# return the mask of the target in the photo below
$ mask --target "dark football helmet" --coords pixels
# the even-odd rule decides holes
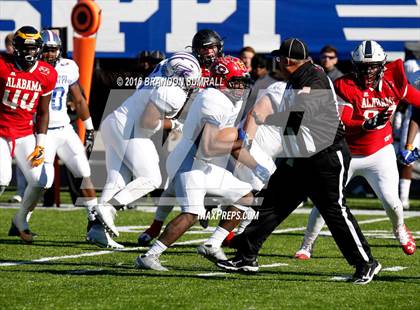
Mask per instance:
[[[222,39],[218,33],[212,30],[208,29],[204,29],[197,32],[194,36],[192,42],[192,51],[201,64],[207,67],[210,67],[214,60],[218,57],[223,56],[223,51],[224,43]]]
[[[230,56],[226,56],[217,58],[213,63],[210,69],[210,73],[212,78],[214,78],[216,86],[220,90],[226,95],[233,101],[238,101],[244,99],[247,94],[249,93],[249,89],[251,84],[251,78],[249,73],[244,63],[238,58]]]
[[[375,88],[379,85],[383,75],[387,57],[383,49],[377,42],[372,40],[364,41],[352,52],[352,62],[356,78],[361,87],[368,88],[368,87]]]
[[[40,32],[32,26],[24,26],[17,30],[14,35],[13,40],[14,55],[17,63],[25,70],[33,66],[40,55],[43,41]]]
[[[61,40],[58,34],[55,32],[51,30],[45,30],[41,31],[41,36],[43,41],[42,52],[42,56],[43,60],[47,62],[53,66],[55,66],[60,57],[61,51],[61,44],[62,46]]]

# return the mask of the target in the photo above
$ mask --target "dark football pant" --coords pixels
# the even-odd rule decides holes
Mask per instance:
[[[248,259],[255,259],[263,243],[282,221],[288,217],[307,196],[311,199],[322,215],[337,245],[350,265],[361,265],[373,259],[367,242],[359,227],[357,222],[346,205],[343,191],[347,178],[347,172],[350,161],[350,153],[346,144],[342,143],[336,147],[325,150],[309,158],[301,159],[282,159],[276,171],[270,179],[263,202],[259,209],[259,215],[258,219],[253,220],[243,233],[232,239],[232,247],[238,249],[238,253]]]

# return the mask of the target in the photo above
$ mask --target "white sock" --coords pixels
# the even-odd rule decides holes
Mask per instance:
[[[167,248],[163,243],[158,240],[157,240],[146,254],[147,255],[154,255],[158,256],[162,254]]]
[[[85,202],[85,206],[87,207],[88,212],[91,211],[93,211],[93,209],[98,203],[98,201],[96,197],[94,198],[90,198],[86,197],[85,200],[86,198]]]
[[[308,219],[308,222],[301,248],[308,249],[312,249],[315,242],[325,222],[318,210],[317,208],[313,207]]]
[[[411,181],[410,179],[400,179],[399,182],[399,186],[400,198],[402,202],[406,202],[409,200],[409,196]]]
[[[230,232],[225,229],[219,226],[218,226],[208,240],[203,243],[205,244],[209,244],[213,246],[214,247],[221,247],[222,244],[225,238],[228,236],[229,233]]]

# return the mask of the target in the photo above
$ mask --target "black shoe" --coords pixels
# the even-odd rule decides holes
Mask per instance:
[[[259,270],[259,266],[257,260],[255,259],[252,260],[246,259],[241,256],[235,256],[234,258],[227,260],[222,261],[222,260],[218,261],[216,264],[218,267],[228,271],[234,271],[247,272],[251,273],[256,272]]]
[[[18,229],[16,225],[14,224],[13,220],[12,220],[10,228],[8,234],[8,236],[20,236],[20,234]]]
[[[381,264],[377,261],[373,259],[373,262],[364,264],[365,265],[356,266],[356,271],[354,275],[353,276],[353,284],[362,285],[363,285],[367,284],[373,280],[374,276],[378,274],[382,268]]]
[[[10,228],[8,234],[8,236],[17,236],[21,238],[24,242],[29,244],[32,243],[33,239],[37,237],[38,235],[28,229],[26,229],[22,232],[19,231],[19,230],[12,220]]]

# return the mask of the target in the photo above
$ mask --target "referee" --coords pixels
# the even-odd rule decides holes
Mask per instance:
[[[283,110],[270,116],[263,122],[267,125],[274,125],[282,128],[284,155],[277,160],[277,169],[270,179],[260,211],[259,217],[248,226],[243,233],[232,239],[231,244],[237,251],[235,257],[229,260],[217,262],[217,266],[226,270],[252,272],[258,271],[257,255],[263,243],[278,225],[307,197],[312,200],[324,218],[335,241],[349,264],[357,267],[352,279],[355,284],[368,284],[381,269],[381,265],[372,257],[369,246],[355,219],[346,205],[343,190],[346,181],[350,158],[348,147],[344,139],[344,130],[338,114],[336,96],[331,82],[322,69],[312,63],[306,44],[297,38],[292,38],[284,41],[278,50],[272,52],[288,82],[282,101]],[[262,124],[258,115],[254,115],[256,122]]]

